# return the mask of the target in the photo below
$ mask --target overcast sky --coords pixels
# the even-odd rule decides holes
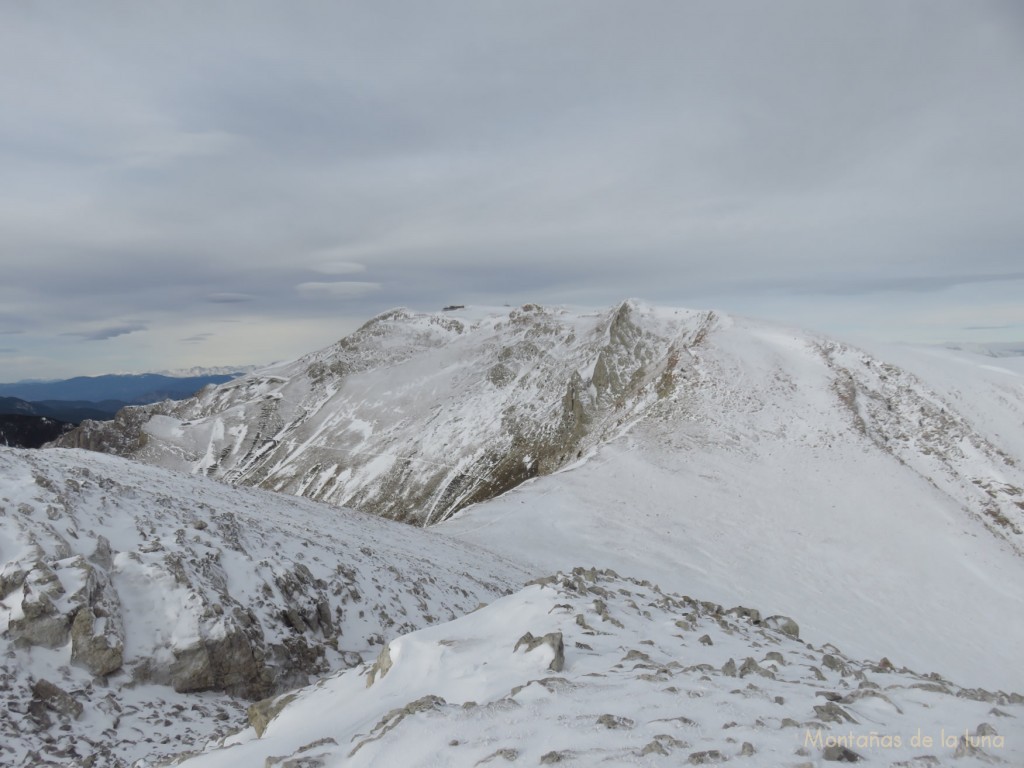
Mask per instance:
[[[1024,5],[1013,0],[855,2],[474,0],[431,2],[44,2],[0,2],[0,380],[260,362],[298,356],[335,340],[381,310],[400,305],[433,310],[448,303],[609,305],[629,295],[660,304],[718,308],[853,338],[920,341],[1024,339]]]

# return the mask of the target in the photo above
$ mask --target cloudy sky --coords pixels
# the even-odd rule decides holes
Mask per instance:
[[[607,305],[628,296],[679,306],[714,307],[854,338],[921,341],[1024,340],[1024,3],[927,0],[888,2],[621,0],[198,2],[42,2],[0,4],[0,380],[261,362],[297,356],[335,340],[374,314],[397,305],[434,310],[447,303]]]

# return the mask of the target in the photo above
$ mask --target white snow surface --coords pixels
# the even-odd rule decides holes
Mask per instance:
[[[652,579],[667,589],[691,592],[722,602],[745,602],[797,617],[808,636],[863,657],[886,655],[916,669],[935,670],[972,684],[1024,689],[1020,647],[1024,637],[1024,568],[1019,535],[986,513],[999,508],[1019,531],[1024,500],[1019,455],[1024,397],[1021,380],[992,372],[976,379],[958,368],[921,369],[929,384],[856,349],[739,320],[719,326],[696,356],[690,380],[664,408],[574,466],[524,484],[498,498],[467,508],[439,527],[462,541],[486,542],[505,555],[533,565],[537,576],[584,562]],[[968,392],[973,382],[979,395],[961,417],[951,395]]]
[[[773,619],[665,592],[653,585],[594,570],[577,569],[530,586],[471,615],[394,640],[389,647],[389,667],[364,665],[324,680],[288,699],[260,736],[253,727],[225,740],[220,747],[180,763],[187,768],[219,768],[280,764],[337,767],[345,766],[620,765],[662,766],[724,762],[753,766],[823,765],[827,746],[840,746],[855,752],[865,765],[988,765],[992,759],[1019,766],[1024,760],[1024,697],[959,687],[940,676],[924,676],[883,661],[858,662],[831,646],[816,646],[769,627]],[[529,650],[518,641],[527,633],[552,640]],[[961,739],[976,752],[955,757]],[[935,760],[902,763],[927,754]],[[556,663],[556,646],[562,645],[562,664]]]

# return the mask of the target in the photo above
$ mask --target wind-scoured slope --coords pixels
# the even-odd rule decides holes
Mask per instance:
[[[728,609],[604,571],[577,569],[542,580],[467,617],[393,640],[375,664],[349,670],[286,698],[252,709],[252,727],[227,739],[220,748],[181,763],[186,768],[287,765],[329,768],[344,766],[635,765],[665,766],[722,763],[750,766],[815,766],[834,761],[913,768],[1024,763],[1024,697],[1010,691],[988,691],[894,665],[887,658],[859,661],[831,646],[802,643],[795,621],[745,608]]]
[[[113,457],[80,451],[0,449],[0,665],[5,713],[0,730],[0,764],[37,765],[49,759],[78,764],[95,754],[99,765],[121,765],[139,757],[182,749],[237,724],[244,706],[227,694],[253,699],[291,688],[375,654],[387,637],[459,616],[521,585],[523,570],[492,554],[435,534],[360,513],[252,489],[238,489]]]

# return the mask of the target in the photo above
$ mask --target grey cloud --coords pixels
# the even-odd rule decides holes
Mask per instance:
[[[212,333],[201,333],[180,339],[181,342],[191,344],[202,343],[215,335]]]
[[[334,298],[345,298],[363,296],[369,293],[377,291],[381,288],[381,283],[356,281],[336,281],[322,282],[306,282],[295,286],[296,291],[305,296],[324,296]]]
[[[223,292],[210,294],[205,297],[207,302],[216,303],[228,304],[235,303],[242,303],[254,300],[256,297],[252,295],[240,293]]]
[[[1005,330],[1019,328],[1024,328],[1024,323],[1008,323],[1004,324],[980,325],[973,325],[963,326],[963,330],[976,331]]]
[[[0,7],[6,46],[0,47],[0,146],[4,277],[0,303],[16,310],[1,326],[55,336],[64,328],[102,326],[111,317],[135,317],[155,331],[182,316],[200,324],[243,320],[258,330],[278,322],[329,320],[342,298],[347,311],[370,314],[398,304],[433,307],[456,301],[606,303],[630,295],[666,302],[773,295],[808,304],[816,296],[873,297],[906,293],[924,301],[967,286],[995,290],[991,278],[1016,280],[1024,241],[1024,115],[1022,17],[1018,4],[914,0],[896,4],[794,2],[758,3],[588,2],[316,4],[284,10],[280,3],[144,5],[125,18],[118,3],[101,1],[50,16],[22,3]],[[824,331],[830,320],[827,302],[812,302]],[[33,79],[19,75],[32,60]]]
[[[923,275],[914,277],[886,278],[871,280],[853,279],[847,283],[833,282],[800,288],[801,292],[843,295],[855,295],[888,292],[901,292],[924,293],[940,291],[954,287],[983,283],[994,283],[1015,282],[1024,280],[1024,271],[999,274],[979,274],[936,276]]]
[[[123,325],[110,326],[93,330],[86,331],[66,332],[61,335],[76,337],[86,340],[93,341],[106,340],[141,331],[147,330],[147,326],[140,324],[127,324]]]

